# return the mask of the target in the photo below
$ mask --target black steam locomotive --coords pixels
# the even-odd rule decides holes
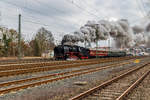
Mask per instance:
[[[91,50],[87,48],[82,47],[74,45],[58,45],[58,46],[54,48],[54,56],[56,60],[60,60],[75,59],[85,59],[94,58],[99,57],[97,58],[104,57],[117,57],[126,56],[126,52],[122,51],[114,51],[98,50]]]

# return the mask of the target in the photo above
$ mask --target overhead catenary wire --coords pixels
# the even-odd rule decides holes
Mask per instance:
[[[60,9],[58,9],[48,5],[48,4],[40,2],[39,0],[35,0],[36,3],[39,3],[40,6],[41,4],[46,6],[43,6],[49,8],[47,9],[51,9],[55,10],[55,11],[63,14],[66,13],[66,12]],[[71,24],[76,25],[80,25],[76,23],[78,23],[78,21],[75,23],[71,22]],[[65,20],[64,23],[66,23]]]
[[[146,16],[148,16],[149,10],[147,13],[147,8],[143,0],[140,0],[144,10],[146,12]]]
[[[55,18],[52,16],[48,16],[48,15],[44,13],[44,15],[43,14],[43,12],[33,9],[29,8],[24,6],[25,7],[20,7],[23,8],[22,10],[26,11],[24,10],[32,11],[38,14],[40,14],[40,16],[44,16],[45,16],[51,18]],[[0,1],[6,3],[7,3],[14,6],[19,7],[19,5],[6,1]],[[65,19],[63,22],[63,19],[56,19],[61,21],[58,22],[62,21],[60,22],[62,22],[66,24],[66,23]],[[77,23],[76,25],[78,25]],[[36,19],[37,19],[37,18],[36,17]]]
[[[138,8],[139,8],[139,10],[144,17],[146,16],[145,10],[141,7],[139,0],[135,0],[136,3]]]
[[[83,4],[84,4],[91,8],[91,10],[99,14],[99,12],[96,8],[92,7],[90,6],[92,5],[90,5],[86,2],[83,0],[77,0],[80,2]],[[104,18],[108,18],[108,16],[104,16],[100,15]]]
[[[82,10],[85,10],[83,11],[87,13],[91,16],[99,17],[97,15],[93,14],[93,13],[88,11],[82,7],[75,3],[70,1],[71,0],[65,0],[71,3],[77,7],[78,8]],[[26,7],[24,5],[23,9],[31,11],[29,10],[31,10],[37,13],[42,15],[41,12],[42,11],[40,11]],[[3,1],[1,2],[6,2],[7,3],[18,7],[18,5],[7,1]],[[63,10],[55,9],[55,11],[58,11],[63,13]],[[32,15],[31,19],[33,17],[34,20],[37,19],[35,20],[39,19],[34,17]],[[44,15],[43,16],[51,17],[53,16]],[[39,21],[35,22],[33,23],[42,23]],[[44,24],[42,25],[47,26],[48,26],[50,25]],[[62,20],[63,23],[67,23],[66,22]],[[50,9],[50,6],[46,6],[49,7]],[[29,15],[28,17],[30,17]],[[26,5],[27,5],[27,4],[26,3]]]
[[[139,9],[139,10],[143,16],[143,19],[149,19],[150,18],[147,11],[145,10],[147,9],[145,5],[143,0],[138,1],[140,0],[136,0],[136,3]],[[142,6],[141,4],[142,2]],[[137,23],[137,22],[136,21],[136,23]]]
[[[38,22],[31,21],[24,19],[22,20],[25,22],[27,22],[40,25],[46,26],[50,26],[52,25],[45,24]]]
[[[36,10],[26,7],[20,7],[24,9],[21,10],[25,9],[29,11],[31,11],[35,12],[39,14],[41,13],[40,11]],[[12,5],[16,7],[19,7],[19,5],[6,1],[0,1],[11,5]],[[47,16],[46,14],[45,16]],[[29,17],[31,17],[30,15]],[[41,15],[42,15],[43,14],[41,14]],[[33,17],[33,16],[32,15],[32,17]]]
[[[45,24],[40,22],[35,21],[37,22],[33,21],[23,18],[23,20],[22,18],[23,22],[31,23],[34,24],[47,27],[52,28],[52,27],[57,29],[57,27],[55,27],[49,24]],[[65,32],[59,29],[61,31],[56,30],[58,31],[55,30],[55,32],[61,33]]]
[[[22,18],[23,22],[26,22],[35,24],[48,27],[51,27],[58,28],[53,26],[55,25],[46,24],[36,20],[37,21],[33,21],[33,19],[30,18],[36,18],[32,16],[27,16],[29,17],[25,16],[22,15]],[[13,16],[8,16],[10,19],[17,20],[18,16],[17,14],[13,14]],[[6,24],[5,26],[7,26]],[[57,30],[57,32],[58,32],[58,31]],[[63,32],[63,31],[62,30],[62,32]],[[32,21],[31,21],[31,20],[32,20]]]
[[[48,5],[48,4],[41,2],[38,0],[34,0],[35,2],[40,4],[41,6],[41,4],[46,6],[45,7],[55,10],[57,12],[61,13],[65,13],[65,11],[58,9]]]
[[[144,9],[145,11],[146,9],[146,7],[143,0],[140,0],[141,3]]]
[[[49,16],[41,14],[41,12],[37,10],[29,8],[24,6],[25,7],[20,7],[24,9],[21,10],[26,10],[35,12],[43,16],[46,16],[51,18],[52,17],[54,16]],[[20,6],[14,3],[8,2],[10,1],[0,1],[11,5],[12,5],[16,7],[18,7]],[[63,21],[63,23],[66,23],[66,21]],[[77,23],[76,25],[78,25]],[[55,8],[55,10],[56,10],[56,9]],[[57,9],[57,11],[58,11],[58,10]],[[61,10],[61,12],[62,12],[62,11]],[[30,17],[31,17],[31,16],[30,15]],[[32,17],[33,17],[33,16],[32,15]],[[37,18],[36,17],[36,19],[37,19]],[[62,20],[61,19],[61,21],[62,21]]]
[[[23,16],[22,16],[22,21],[24,23],[25,22],[25,23],[32,23],[32,24],[36,24],[36,25],[45,26],[46,27],[52,28],[52,26],[55,32],[57,32],[57,33],[63,33],[63,31],[59,29],[60,31],[56,30],[58,28],[53,26],[53,25],[50,25],[50,24],[44,24],[45,23],[37,22],[37,21],[32,21],[29,19]],[[17,20],[17,17],[16,16],[14,17],[14,16],[9,16],[9,18],[13,19],[13,20]],[[8,25],[3,25],[3,26],[7,27]],[[16,18],[15,18],[16,17]],[[27,27],[26,27],[27,28]],[[30,27],[29,27],[30,28]],[[54,28],[55,28],[55,29]],[[23,31],[24,31],[24,30]],[[24,33],[25,33],[25,32]]]
[[[34,18],[34,20],[38,18],[32,17],[34,16],[28,16],[28,18],[27,19],[24,15],[22,21],[23,19],[23,23],[24,22],[30,23],[43,26],[51,28],[52,27],[53,27],[51,31],[53,31],[55,34],[55,32],[60,33],[66,33],[60,29],[57,28],[59,27],[54,27],[54,25],[45,24],[40,22],[41,21],[32,21],[28,20],[29,18],[30,17],[30,18]],[[31,12],[31,10],[39,14],[40,14],[40,11],[29,8],[25,7],[24,6],[22,10],[26,9],[24,10],[30,10]],[[8,4],[18,7],[17,4],[14,4],[10,2],[7,2]],[[62,22],[65,24],[66,24],[66,21]],[[45,15],[48,17],[50,16]],[[44,15],[43,14],[43,16],[44,16]],[[79,26],[79,25],[78,24],[78,26]]]
[[[60,30],[61,29],[57,30],[56,26],[54,30],[54,26],[48,24],[44,24],[40,22],[36,22],[25,19],[21,19],[24,21],[22,22],[30,23],[42,26],[49,27],[51,29],[53,26],[53,32],[56,33],[64,33],[64,31]],[[29,36],[30,35],[26,35],[26,37],[31,38],[31,35]],[[34,36],[36,34],[31,34]],[[30,28],[30,27],[29,26],[29,28]],[[52,33],[52,30],[51,31]],[[24,31],[24,33],[25,33],[25,32]]]
[[[68,0],[66,0],[67,2],[71,4],[84,11],[89,15],[97,18],[100,19],[100,17],[96,15],[85,9],[79,6],[79,5],[72,1]]]

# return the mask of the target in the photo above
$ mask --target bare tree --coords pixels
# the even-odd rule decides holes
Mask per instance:
[[[37,42],[37,44],[36,43],[32,43],[35,44],[36,48],[38,47],[39,48],[39,51],[38,51],[40,54],[41,56],[41,52],[42,53],[48,50],[53,49],[55,45],[54,42],[54,38],[51,32],[42,27],[43,28],[41,28],[38,30],[36,35],[34,39],[36,41],[31,41],[33,42]],[[38,46],[37,45],[38,44]]]

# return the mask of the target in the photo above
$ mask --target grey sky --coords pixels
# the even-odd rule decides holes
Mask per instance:
[[[138,23],[139,20],[143,18],[144,14],[144,10],[147,11],[150,9],[148,8],[149,2],[146,1],[148,0],[143,0],[144,6],[143,5],[140,1],[141,0],[2,0],[0,1],[0,5],[1,19],[0,24],[5,26],[11,28],[17,29],[18,25],[17,26],[18,20],[18,14],[21,13],[22,15],[22,32],[25,39],[31,39],[38,29],[39,28],[43,26],[54,33],[55,38],[58,38],[62,36],[61,34],[64,33],[70,33],[77,30],[89,20],[93,20],[97,21],[103,19],[117,19],[124,18],[128,19],[131,24]],[[42,25],[36,24],[38,23],[42,23]],[[30,23],[31,21],[35,23]]]

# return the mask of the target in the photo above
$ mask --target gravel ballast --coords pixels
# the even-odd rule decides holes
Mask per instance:
[[[127,64],[123,66],[119,66],[114,68],[111,68],[88,74],[79,76],[54,82],[50,83],[35,87],[22,90],[15,92],[13,92],[3,95],[0,96],[0,100],[66,100],[71,97],[84,91],[103,82],[109,78],[113,77],[117,74],[122,72],[123,70],[128,69],[135,66],[131,66],[133,65],[137,65],[134,63],[131,64]],[[84,85],[79,85],[73,84],[78,81],[82,82],[86,82],[86,84]],[[55,73],[55,71],[53,72],[45,72],[48,74]],[[92,65],[88,67],[94,66],[95,67],[101,65]],[[71,70],[75,70],[73,69],[66,69],[65,71]],[[62,70],[57,70],[57,72],[62,72]],[[43,75],[42,72],[41,74]],[[78,67],[77,69],[79,69]]]

